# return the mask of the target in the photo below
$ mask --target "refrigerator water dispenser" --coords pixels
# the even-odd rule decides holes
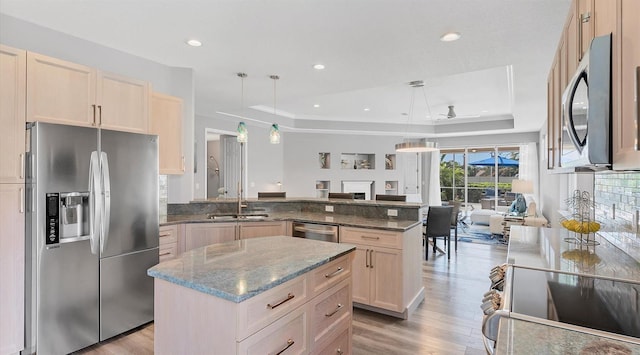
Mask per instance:
[[[73,240],[84,239],[89,236],[89,192],[72,192],[68,193],[60,193],[60,242],[73,241]]]

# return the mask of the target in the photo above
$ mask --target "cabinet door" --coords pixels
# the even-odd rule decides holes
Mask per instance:
[[[594,13],[593,8],[594,4],[594,0],[578,0],[577,6],[578,44],[578,63],[583,57],[585,52],[587,51],[594,36]]]
[[[578,63],[579,40],[578,35],[580,23],[578,17],[577,3],[574,1],[570,8],[569,18],[567,20],[565,30],[566,70],[566,74],[567,78],[565,82],[566,84],[569,78],[573,75],[577,67]],[[567,86],[564,84],[563,88]]]
[[[25,251],[24,241],[25,237],[24,194],[24,184],[0,184],[0,234],[0,304],[2,308],[2,317],[0,317],[0,354],[17,353],[23,349],[24,307],[24,259]]]
[[[373,248],[369,258],[369,265],[371,274],[370,297],[370,305],[399,312],[402,311],[402,253],[400,250],[385,248]]]
[[[370,249],[364,246],[356,245],[355,256],[353,260],[352,277],[352,298],[353,302],[365,304],[369,304],[370,282],[370,270],[368,266],[369,254]]]
[[[60,60],[35,53],[27,52],[27,106],[26,121],[31,122],[39,121],[81,126],[90,126],[95,125],[94,115],[96,108],[95,104],[96,92],[96,72],[93,68]]]
[[[245,239],[258,237],[273,236],[277,236],[286,235],[286,224],[283,222],[278,221],[274,222],[244,222],[239,225],[239,231],[240,239]]]
[[[185,234],[185,251],[212,244],[236,240],[236,223],[195,223],[193,224],[187,224]]]
[[[614,84],[619,83],[621,101],[620,106],[620,115],[614,116],[613,125],[614,158],[613,156],[614,169],[640,169],[640,127],[639,116],[640,110],[638,96],[638,82],[640,78],[640,22],[637,18],[637,14],[640,13],[640,1],[634,0],[622,0],[620,4],[619,17],[620,21],[619,48],[619,72],[614,74]],[[617,63],[613,63],[615,72]]]
[[[26,52],[24,51],[0,45],[0,93],[0,125],[3,131],[3,136],[0,140],[0,183],[19,183],[24,182],[25,124],[25,101],[26,79]]]
[[[98,109],[98,122],[101,128],[138,133],[148,133],[149,115],[149,99],[150,91],[148,82],[129,78],[105,72],[98,72],[98,84],[96,93]]]
[[[159,136],[159,174],[183,174],[185,169],[184,164],[184,157],[182,143],[182,116],[183,100],[180,98],[153,92],[151,101],[150,132]]]
[[[593,5],[593,9],[591,13],[591,21],[593,25],[593,33],[592,37],[600,36],[616,32],[617,16],[617,1],[605,0],[594,0]],[[590,40],[584,49],[585,51],[589,48]]]

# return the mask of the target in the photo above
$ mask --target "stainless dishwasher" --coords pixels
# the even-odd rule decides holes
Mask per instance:
[[[294,222],[292,230],[293,230],[293,237],[305,238],[323,241],[334,242],[339,242],[338,230],[338,226],[312,223],[302,223]]]

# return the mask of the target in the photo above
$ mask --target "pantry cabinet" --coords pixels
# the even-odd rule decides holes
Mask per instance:
[[[0,89],[0,127],[2,127],[3,134],[0,140],[0,183],[24,183],[25,143],[25,98],[26,76],[26,51],[0,45]]]
[[[151,99],[150,132],[159,136],[159,173],[164,175],[167,174],[183,174],[185,170],[185,160],[182,143],[183,99],[176,97],[155,92],[153,92]]]
[[[10,354],[17,353],[24,348],[24,313],[25,241],[24,184],[0,184],[0,235],[0,304],[2,308],[2,317],[0,317],[0,354]]]
[[[46,56],[37,53],[27,52],[27,77],[26,120],[30,122],[38,121],[81,126],[92,126],[121,131],[140,133],[148,133],[149,102],[150,84],[146,82],[100,71],[94,68]]]

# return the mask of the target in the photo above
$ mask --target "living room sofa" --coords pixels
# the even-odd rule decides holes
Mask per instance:
[[[524,218],[524,226],[544,227],[548,227],[548,222],[545,217],[537,214],[537,207],[535,202],[530,202],[527,208],[527,217]],[[491,234],[503,234],[504,227],[503,225],[505,214],[497,213],[489,216],[489,228]]]

